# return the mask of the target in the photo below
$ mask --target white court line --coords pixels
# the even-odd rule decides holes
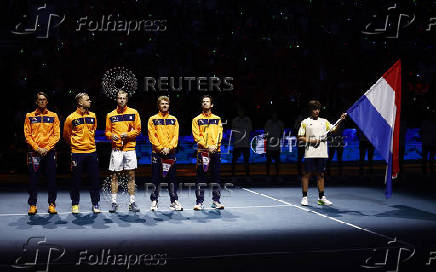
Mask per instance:
[[[355,225],[338,219],[333,217],[331,217],[313,210],[302,207],[302,206],[287,202],[283,200],[273,198],[273,197],[266,195],[262,193],[259,193],[249,189],[241,187],[241,189],[254,194],[263,196],[265,197],[284,204],[290,207],[292,207],[308,212],[312,213],[317,215],[337,222],[343,224],[347,225],[353,228],[367,232],[372,234],[378,236],[382,237],[391,241],[395,240],[403,243],[413,247],[415,246],[407,242],[401,241],[395,238],[390,237],[386,235]]]
[[[267,205],[247,206],[246,206],[225,207],[225,209],[241,209],[260,208],[271,208],[282,207],[286,207],[290,206],[286,204],[280,205],[281,204],[277,205]],[[18,214],[19,213],[14,214],[10,213],[12,214],[0,214],[0,217],[11,216],[27,216],[29,215],[24,213]],[[167,209],[167,210],[160,209],[156,212],[177,212],[172,210]],[[58,212],[57,214],[59,215],[72,214],[71,212]],[[46,212],[38,212],[37,215],[47,215],[50,213]],[[89,214],[94,213],[91,211],[87,211],[83,212],[78,213],[80,214]],[[215,208],[212,208],[206,207],[202,210],[215,210]],[[118,213],[120,214],[129,213],[128,211],[119,211]],[[185,209],[182,211],[194,211],[191,209]],[[109,211],[103,211],[102,209],[101,213],[109,213]],[[146,212],[151,212],[151,211],[147,209]],[[140,212],[138,213],[135,214],[145,214]]]

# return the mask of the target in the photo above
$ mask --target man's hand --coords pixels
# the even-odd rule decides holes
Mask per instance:
[[[113,134],[111,138],[112,138],[112,141],[118,141],[119,139],[118,135]]]
[[[47,153],[47,150],[44,148],[37,148],[36,151],[38,154],[39,155],[42,157]]]
[[[127,138],[128,136],[128,134],[127,133],[123,133],[120,135],[123,140]]]
[[[208,151],[211,153],[214,153],[216,151],[217,147],[216,145],[212,145],[208,147]]]
[[[48,153],[48,149],[44,148],[38,148],[37,152],[38,152],[41,157],[43,157]]]
[[[43,149],[41,148],[37,148],[35,151],[41,156],[42,156]]]
[[[347,114],[348,113],[342,113],[340,119],[343,120],[346,118]]]

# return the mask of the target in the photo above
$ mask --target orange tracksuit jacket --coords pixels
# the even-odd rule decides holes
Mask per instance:
[[[66,118],[63,132],[63,136],[67,143],[71,144],[71,153],[91,153],[96,151],[95,138],[95,133],[97,126],[97,121],[95,113],[91,112],[87,112],[82,114],[79,109],[72,113]]]
[[[158,153],[164,148],[168,148],[172,150],[176,148],[178,144],[179,129],[179,125],[177,119],[173,116],[168,114],[164,115],[159,112],[159,113],[150,117],[148,121],[148,135],[149,139],[152,144],[152,153]]]
[[[44,112],[40,112],[38,109],[28,114],[27,112],[24,125],[24,132],[26,141],[31,148],[36,151],[39,148],[45,148],[51,150],[60,139],[60,122],[57,114],[46,109]]]
[[[223,131],[222,123],[221,122],[221,118],[211,113],[207,115],[202,113],[195,117],[192,121],[192,132],[195,142],[197,142],[199,149],[207,148],[208,146],[215,145],[218,147],[218,151],[222,150],[221,149],[221,143]]]
[[[118,108],[107,114],[106,121],[106,125],[105,134],[108,139],[112,141],[112,145],[112,148],[124,151],[128,151],[135,150],[136,144],[136,137],[140,135],[141,131],[141,124],[140,117],[137,111],[134,109],[126,106],[122,111]],[[120,135],[126,132],[129,138],[122,141]],[[113,141],[111,140],[112,135],[118,135],[119,139],[118,141]]]

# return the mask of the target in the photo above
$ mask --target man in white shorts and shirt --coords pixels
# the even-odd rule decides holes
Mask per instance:
[[[128,177],[128,192],[130,196],[129,207],[129,211],[138,212],[140,211],[135,202],[135,170],[137,167],[137,161],[135,148],[136,146],[136,138],[141,132],[141,123],[139,114],[135,109],[127,107],[128,97],[127,92],[120,90],[117,95],[117,108],[111,112],[107,114],[106,123],[106,128],[105,133],[106,137],[112,141],[112,151],[109,166],[109,170],[112,171],[111,184],[111,194],[112,206],[109,212],[117,212],[118,208],[117,200],[118,186],[118,181],[122,172],[125,171]]]
[[[308,203],[307,194],[310,175],[315,174],[317,178],[318,191],[319,195],[318,201],[318,205],[332,205],[332,202],[327,199],[324,194],[324,174],[328,157],[327,144],[327,133],[331,128],[333,132],[332,126],[328,120],[319,117],[321,106],[320,101],[313,100],[308,102],[308,106],[310,113],[310,117],[303,120],[301,123],[298,133],[298,140],[305,143],[304,168],[304,173],[302,177],[302,189],[303,197],[300,204],[307,207]],[[346,115],[344,112],[341,116],[341,120],[345,119]]]

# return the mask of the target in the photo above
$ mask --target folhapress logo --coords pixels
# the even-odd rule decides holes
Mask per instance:
[[[14,28],[11,32],[16,35],[35,35],[39,39],[48,39],[50,31],[56,28],[65,21],[65,14],[61,15],[53,13],[47,8],[47,4],[44,4],[36,9],[36,13],[33,18],[29,18],[29,15],[22,15],[22,21],[16,24]]]
[[[365,260],[364,264],[360,267],[368,269],[382,269],[388,272],[399,272],[400,264],[409,261],[415,254],[415,248],[408,248],[401,246],[399,241],[395,237],[394,240],[388,242],[386,248],[378,249],[373,249],[373,254]]]
[[[52,264],[62,258],[65,254],[65,248],[55,244],[51,244],[47,243],[46,237],[30,237],[23,246],[22,255],[15,260],[15,264],[11,267],[18,269],[32,269],[38,272],[48,272],[51,264]]]

